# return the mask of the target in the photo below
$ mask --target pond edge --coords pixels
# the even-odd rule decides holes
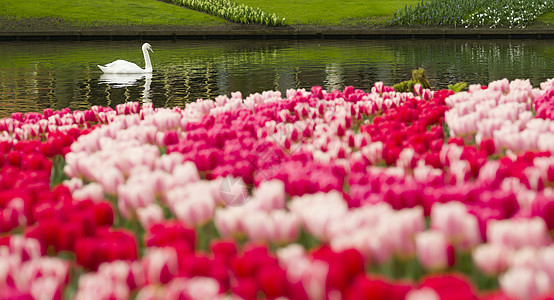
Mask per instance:
[[[214,29],[200,30],[196,29],[162,30],[96,30],[92,31],[80,30],[46,31],[22,32],[0,32],[0,40],[94,40],[130,40],[143,39],[156,40],[199,39],[381,39],[456,38],[479,39],[554,39],[554,29],[549,28],[541,29],[414,29],[399,28],[359,29],[306,29],[285,27],[277,29],[248,29],[244,30]]]

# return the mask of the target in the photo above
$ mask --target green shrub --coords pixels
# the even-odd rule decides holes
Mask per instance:
[[[463,82],[460,82],[453,85],[451,84],[448,85],[448,89],[449,89],[455,92],[456,93],[460,92],[466,88],[467,87],[467,83]]]
[[[414,90],[414,85],[418,83],[424,88],[430,88],[430,84],[425,74],[425,70],[423,68],[420,68],[412,70],[412,80],[404,81],[394,85],[393,87],[396,92],[413,92]]]

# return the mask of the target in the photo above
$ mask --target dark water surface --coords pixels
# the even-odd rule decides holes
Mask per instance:
[[[113,42],[0,42],[0,117],[8,116],[13,112],[41,111],[45,108],[60,109],[66,107],[73,109],[86,109],[93,105],[114,105],[128,101],[152,101],[155,107],[168,106],[182,106],[187,102],[202,98],[206,99],[240,90],[245,95],[266,90],[285,90],[291,88],[309,88],[314,85],[321,85],[327,90],[340,89],[348,85],[367,90],[377,81],[393,84],[410,78],[412,68],[425,67],[429,79],[434,88],[445,88],[448,84],[461,81],[484,84],[497,79],[529,78],[534,86],[554,75],[554,41],[550,40],[330,40],[270,41],[234,40],[210,41],[151,41],[155,53],[151,54],[154,71],[152,76],[103,76],[96,65],[108,63],[117,59],[123,59],[144,65],[139,41]]]

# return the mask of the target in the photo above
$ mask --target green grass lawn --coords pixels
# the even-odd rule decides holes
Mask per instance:
[[[155,0],[111,0],[107,1],[91,0],[0,0],[0,30],[2,30],[2,21],[9,23],[12,17],[21,20],[30,19],[36,19],[40,28],[42,19],[80,26],[103,25],[143,25],[148,26],[163,25],[194,25],[205,26],[227,24],[231,23],[222,19],[174,5]],[[293,25],[300,25],[304,24],[313,25],[373,25],[393,15],[394,11],[401,9],[407,5],[415,5],[419,0],[344,0],[340,1],[332,0],[234,0],[235,2],[259,8],[269,13],[274,13],[278,16],[286,19],[286,24]],[[554,24],[554,11],[541,17],[538,21],[550,25]]]
[[[54,18],[80,25],[128,25],[187,25],[210,24],[220,24],[228,22],[222,19],[177,6],[154,0],[112,0],[106,1],[90,0],[0,0],[0,16],[20,18]]]
[[[53,18],[81,25],[97,24],[122,25],[201,25],[222,24],[226,22],[222,19],[159,1],[153,0],[112,0],[108,1],[88,0],[1,0],[0,5],[0,16],[6,17],[29,18]],[[342,1],[320,0],[278,0],[274,1],[260,0],[235,0],[236,2],[252,6],[277,15],[286,18],[286,23],[291,25],[300,24],[334,25],[342,23],[367,23],[369,19],[373,19],[391,16],[396,9],[402,8],[406,5],[417,3],[417,0],[348,0]]]
[[[538,18],[538,21],[541,22],[551,25],[553,25],[554,23],[554,12],[550,12],[546,14],[545,14]]]
[[[395,10],[403,8],[406,5],[414,5],[419,1],[415,0],[344,0],[340,1],[332,0],[275,0],[271,1],[263,0],[234,0],[237,2],[259,8],[267,12],[274,13],[281,17],[286,18],[287,24],[306,24],[329,25],[334,25],[342,23],[354,23],[365,22],[369,19],[392,16]]]

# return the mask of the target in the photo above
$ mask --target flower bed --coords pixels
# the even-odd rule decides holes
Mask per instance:
[[[210,14],[214,16],[220,17],[233,22],[244,24],[256,23],[267,26],[281,26],[285,25],[285,18],[279,18],[275,13],[271,14],[264,11],[257,7],[256,8],[242,4],[238,4],[229,0],[163,0],[169,3],[180,5],[191,9]]]
[[[554,99],[554,79],[535,89],[526,81],[501,80],[485,86],[471,85],[468,92],[432,91],[416,85],[413,93],[399,93],[377,82],[370,93],[348,87],[341,91],[327,92],[316,86],[309,90],[288,90],[286,96],[270,91],[243,98],[240,93],[189,103],[183,108],[153,108],[151,104],[126,103],[112,108],[93,107],[89,110],[16,114],[0,121],[0,165],[1,261],[0,298],[151,299],[265,298],[318,299],[536,299],[554,296],[554,246],[551,239],[554,226],[554,124],[552,118]]]
[[[499,27],[520,28],[524,28],[542,15],[552,10],[554,5],[553,1],[531,0],[524,1],[520,0],[503,0],[489,1],[481,0],[477,1],[457,0],[450,0],[432,1],[422,0],[414,6],[406,6],[402,9],[395,12],[393,17],[390,22],[390,25],[411,26],[418,25],[467,27],[482,27],[495,28]]]

